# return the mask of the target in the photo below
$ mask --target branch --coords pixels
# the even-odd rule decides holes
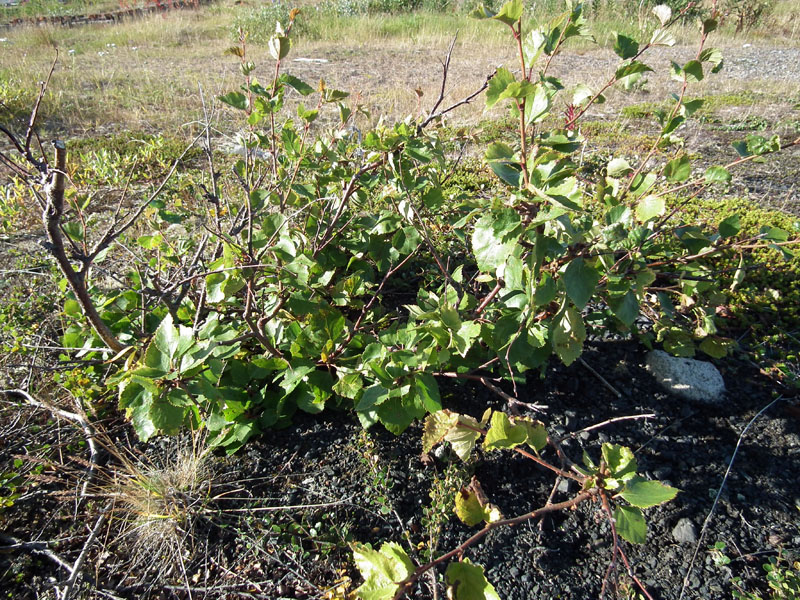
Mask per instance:
[[[410,576],[398,584],[398,588],[392,600],[400,600],[408,592],[410,587],[426,572],[432,568],[456,556],[462,555],[465,550],[479,541],[495,529],[505,526],[513,526],[530,520],[539,518],[549,513],[569,509],[594,496],[600,491],[597,487],[581,493],[570,500],[545,506],[520,516],[488,523],[482,530],[476,533],[454,549],[426,564],[417,568]]]

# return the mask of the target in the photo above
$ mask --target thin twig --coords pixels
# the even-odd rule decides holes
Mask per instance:
[[[689,579],[702,544],[710,521],[714,513],[728,478],[731,472],[734,461],[746,433],[755,421],[765,412],[774,405],[780,401],[785,400],[784,396],[780,396],[762,408],[747,424],[740,434],[723,478],[713,502],[712,506],[703,523],[693,555],[685,575],[678,600],[683,600],[689,583]]]
[[[582,365],[601,381],[602,384],[618,398],[622,398],[622,394],[617,390],[598,372],[592,367],[580,356],[578,359]]]
[[[94,477],[98,459],[98,454],[95,442],[95,431],[84,415],[63,410],[47,403],[36,399],[26,391],[21,389],[0,390],[0,392],[8,396],[16,396],[21,397],[29,404],[35,407],[47,409],[54,414],[79,424],[84,432],[90,453],[88,476],[82,487],[81,494],[81,498],[87,495],[87,489]]]
[[[73,589],[78,578],[82,567],[94,542],[98,535],[106,519],[108,511],[111,509],[112,501],[109,501],[102,510],[81,551],[72,568],[72,572],[69,579],[63,584],[62,599],[67,600],[72,596]]]
[[[631,415],[613,418],[607,420],[571,433],[567,434],[558,440],[560,442],[566,439],[575,437],[581,434],[581,433],[604,427],[610,424],[627,420],[643,419],[656,418],[656,413],[646,413],[648,414]]]

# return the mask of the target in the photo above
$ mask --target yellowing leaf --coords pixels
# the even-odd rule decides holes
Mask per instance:
[[[379,551],[373,550],[370,545],[354,544],[352,546],[354,560],[365,581],[355,592],[356,597],[366,600],[389,600],[395,596],[399,583],[406,579],[414,570],[414,565],[402,548],[397,543],[387,542],[382,545]]]
[[[479,565],[473,565],[466,557],[463,561],[450,563],[445,573],[448,586],[447,596],[451,600],[501,600],[495,589],[488,581],[485,576],[483,567]]]

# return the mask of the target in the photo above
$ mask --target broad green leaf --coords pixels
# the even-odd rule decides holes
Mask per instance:
[[[513,160],[514,152],[512,148],[506,144],[501,142],[492,142],[487,148],[485,154],[485,158],[487,161],[502,160],[508,161],[509,160]]]
[[[516,81],[514,76],[511,72],[504,68],[499,68],[495,74],[489,82],[486,94],[486,104],[487,108],[491,108],[500,98],[500,96],[508,86]]]
[[[500,520],[503,516],[499,509],[493,504],[486,502],[482,503],[479,497],[471,486],[463,488],[456,493],[455,500],[454,512],[463,523],[471,527],[483,522],[489,523]],[[473,482],[476,481],[473,477]]]
[[[643,223],[660,216],[663,215],[666,209],[666,204],[664,198],[660,196],[648,195],[639,201],[636,208],[636,215],[639,221]]]
[[[290,51],[291,45],[291,41],[288,37],[281,35],[274,35],[268,42],[268,46],[270,54],[274,60],[278,61],[286,57]]]
[[[483,272],[493,271],[505,263],[516,247],[518,234],[520,227],[520,218],[518,213],[511,208],[491,212],[480,218],[476,223],[472,238],[472,245],[478,268]]]
[[[609,298],[609,304],[615,316],[628,327],[632,326],[639,314],[639,301],[635,293],[631,289],[621,296]]]
[[[728,170],[720,166],[713,166],[706,169],[704,177],[707,183],[727,183],[731,181],[731,176]]]
[[[614,517],[617,532],[621,537],[629,542],[636,544],[642,544],[646,541],[647,529],[646,523],[641,510],[635,507],[627,506],[617,506],[614,512]]]
[[[509,0],[503,4],[499,12],[494,16],[492,18],[511,26],[515,25],[520,19],[523,13],[523,0]]]
[[[512,424],[505,413],[496,410],[491,416],[490,427],[485,437],[483,444],[485,449],[490,450],[504,448],[512,448],[525,442],[527,437],[527,431],[525,427]]]
[[[609,443],[603,443],[601,450],[603,458],[611,474],[617,479],[624,479],[629,475],[635,474],[638,467],[634,454],[628,447]]]
[[[683,65],[683,74],[687,81],[694,82],[700,82],[704,77],[702,63],[697,60],[692,60]]]
[[[157,347],[160,352],[170,358],[174,357],[180,341],[179,331],[174,327],[171,313],[167,315],[161,322],[154,335],[152,343]]]
[[[615,73],[615,78],[619,80],[638,73],[653,71],[653,69],[644,63],[637,61],[630,62],[627,62],[619,67],[618,68]]]
[[[360,412],[370,410],[384,402],[389,398],[389,390],[382,386],[383,385],[376,384],[364,390],[361,398],[356,406],[356,411]]]
[[[682,330],[671,329],[667,334],[663,343],[665,351],[675,356],[684,357],[692,357],[695,353],[695,347],[694,342],[690,334]]]
[[[482,566],[473,564],[465,557],[462,561],[452,562],[448,565],[445,575],[448,586],[447,598],[453,600],[501,600],[495,589],[487,580]]]
[[[608,164],[607,169],[607,174],[609,177],[618,178],[622,177],[633,171],[633,169],[627,160],[621,157],[613,158]]]
[[[677,489],[663,484],[661,482],[648,480],[638,477],[634,477],[626,483],[623,489],[618,495],[623,498],[632,505],[641,508],[646,508],[662,504],[671,500],[675,497],[678,491]]]
[[[580,313],[575,307],[569,307],[562,313],[560,318],[552,323],[552,332],[551,337],[553,348],[564,364],[568,366],[574,362],[582,353],[583,343],[586,338],[586,330]]]
[[[294,76],[285,73],[280,75],[279,80],[281,83],[285,83],[293,88],[303,96],[307,96],[315,91],[311,86]]]
[[[363,381],[361,376],[357,373],[349,373],[341,377],[333,386],[333,391],[343,397],[350,399],[355,399],[363,388]]]
[[[740,218],[738,214],[734,214],[721,221],[718,227],[719,235],[723,238],[729,238],[737,235],[741,229]]]
[[[614,32],[615,42],[613,48],[614,52],[622,59],[627,59],[631,58],[637,54],[639,50],[639,43],[635,40],[627,36]]]
[[[682,182],[687,180],[691,175],[691,162],[688,156],[685,154],[668,162],[664,169],[664,174],[669,182]]]
[[[355,592],[356,597],[366,600],[390,600],[397,592],[398,584],[406,579],[415,569],[412,561],[398,543],[388,542],[382,545],[379,551],[373,550],[369,545],[353,544],[352,548],[354,561],[365,581]]]
[[[580,256],[570,261],[563,273],[563,279],[566,291],[569,297],[579,309],[584,308],[595,292],[596,287],[601,277],[600,273],[595,269],[587,264]]]
[[[547,117],[551,104],[551,99],[550,95],[542,84],[537,84],[530,94],[526,94],[525,117],[526,124],[536,123],[541,121]]]
[[[231,92],[227,94],[219,97],[218,99],[222,102],[240,110],[246,110],[248,106],[247,97],[243,93],[239,92]]]
[[[531,30],[523,44],[523,54],[526,65],[529,67],[533,66],[541,54],[546,42],[546,38],[542,32],[538,30]]]
[[[159,431],[169,435],[174,435],[178,433],[184,423],[186,413],[186,409],[181,406],[176,406],[166,398],[153,400],[150,410],[150,417],[153,424]]]
[[[711,63],[713,67],[712,72],[714,73],[718,72],[720,66],[723,62],[723,56],[721,51],[717,48],[705,48],[701,53],[698,61]]]
[[[414,374],[414,381],[416,393],[427,411],[431,413],[435,413],[441,410],[441,400],[438,385],[433,376],[428,373],[423,373]]]
[[[64,303],[64,313],[68,316],[76,318],[82,316],[82,310],[79,302],[71,298],[67,298]]]
[[[699,349],[706,354],[716,359],[724,358],[735,345],[734,341],[730,339],[717,337],[718,336],[708,336],[699,344]]]

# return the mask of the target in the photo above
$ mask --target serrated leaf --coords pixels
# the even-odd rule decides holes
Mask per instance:
[[[740,218],[738,214],[734,214],[721,221],[718,227],[719,235],[723,238],[729,238],[737,235],[741,229]]]
[[[653,71],[653,69],[647,65],[639,61],[633,61],[622,65],[615,71],[615,78],[619,80],[632,75],[649,71]]]
[[[607,443],[603,443],[601,450],[603,458],[611,474],[617,479],[624,479],[630,474],[635,474],[638,467],[633,452],[627,447],[615,444]]]
[[[735,346],[735,342],[731,339],[716,337],[718,336],[708,336],[699,344],[699,349],[706,354],[714,358],[718,359],[726,357],[731,349]]]
[[[459,417],[458,413],[452,413],[446,410],[440,410],[427,416],[425,420],[422,439],[423,453],[428,453],[445,438],[446,434],[456,427]]]
[[[290,51],[291,45],[291,41],[288,37],[281,35],[274,35],[268,42],[268,46],[270,54],[274,60],[278,61],[286,57]]]
[[[687,155],[683,155],[668,162],[664,169],[664,174],[669,182],[682,182],[687,180],[691,175],[691,161]]]
[[[358,373],[348,373],[340,378],[333,386],[333,391],[343,397],[350,399],[355,399],[363,388],[363,381],[361,377]]]
[[[398,584],[406,579],[414,570],[414,566],[411,560],[402,548],[394,542],[387,542],[382,545],[379,551],[374,550],[368,545],[352,544],[353,558],[365,581],[355,592],[356,597],[366,600],[390,600],[397,592]]]
[[[638,54],[639,50],[639,42],[627,36],[614,32],[615,42],[613,48],[614,52],[622,59],[629,59]]]
[[[495,589],[487,580],[482,566],[473,564],[465,557],[462,561],[449,563],[445,575],[448,586],[447,598],[451,600],[501,600]]]
[[[457,517],[466,525],[470,527],[474,526],[485,521],[487,515],[485,509],[480,503],[475,493],[467,488],[463,488],[456,493],[454,505],[454,511]]]
[[[227,94],[217,98],[222,102],[240,110],[246,110],[248,105],[247,97],[243,93],[237,92],[231,92]]]
[[[509,0],[503,4],[499,12],[495,15],[492,18],[511,26],[517,23],[523,14],[523,0]]]
[[[676,41],[673,35],[668,31],[664,29],[660,28],[654,31],[651,37],[650,44],[653,46],[668,46],[670,47],[675,45]]]
[[[511,72],[504,68],[499,68],[495,74],[489,82],[486,93],[486,107],[491,108],[499,100],[500,96],[508,86],[516,81],[514,76]]]
[[[699,60],[691,60],[684,65],[682,71],[687,81],[694,82],[698,82],[703,80],[704,76],[702,64]]]
[[[280,76],[279,80],[295,89],[299,93],[303,96],[307,96],[314,92],[314,88],[309,85],[298,78],[294,76],[285,73]]]
[[[553,348],[564,364],[568,366],[574,362],[582,353],[583,343],[586,338],[586,329],[579,311],[573,307],[569,307],[562,313],[561,318],[553,323],[551,337]]]
[[[481,434],[479,433],[480,425],[474,418],[466,415],[460,415],[457,417],[459,426],[457,426],[448,431],[444,438],[451,446],[456,454],[462,461],[466,461],[469,457],[477,441]],[[461,426],[462,424],[468,427]]]
[[[677,489],[663,484],[658,481],[651,481],[636,477],[626,483],[619,495],[632,505],[641,508],[646,508],[662,504],[671,500],[675,497],[678,491]]]
[[[438,385],[433,376],[428,373],[418,373],[414,375],[414,383],[417,396],[421,401],[426,410],[431,413],[435,413],[441,410],[441,400]]]
[[[595,292],[596,287],[601,277],[600,273],[595,269],[589,265],[580,257],[572,260],[565,269],[562,276],[567,294],[579,310],[584,308]]]
[[[633,171],[633,169],[627,160],[621,157],[617,157],[610,161],[607,166],[607,176],[614,178],[619,178],[624,176]]]
[[[527,432],[524,426],[513,425],[506,414],[497,410],[491,415],[490,427],[485,437],[483,444],[485,449],[490,450],[504,448],[512,448],[525,442],[527,438]]]
[[[505,263],[516,247],[518,233],[521,221],[518,213],[512,209],[508,208],[486,214],[477,221],[472,236],[472,245],[478,268],[482,271],[493,271]]]
[[[639,201],[636,208],[636,217],[642,224],[654,218],[661,216],[666,211],[666,204],[663,197],[653,195],[649,195]]]
[[[635,544],[642,544],[646,541],[647,527],[644,517],[640,509],[629,506],[618,506],[614,512],[614,517],[617,533],[624,539]]]
[[[731,181],[731,176],[728,170],[720,166],[713,166],[706,169],[704,177],[707,183],[727,183]]]

